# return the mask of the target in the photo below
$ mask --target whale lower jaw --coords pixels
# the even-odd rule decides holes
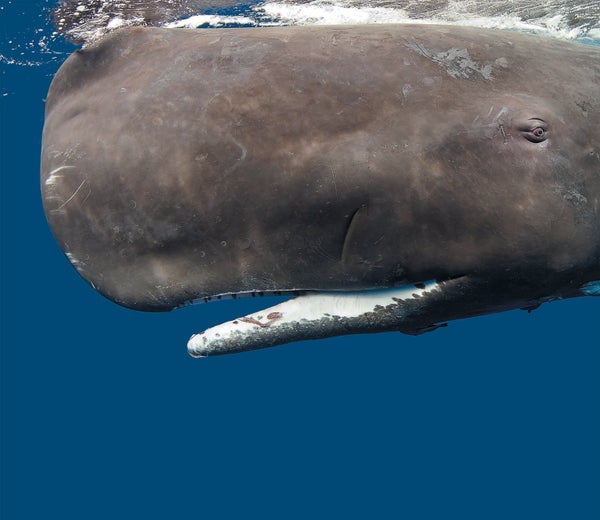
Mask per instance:
[[[398,324],[406,317],[410,307],[405,305],[441,289],[439,283],[431,281],[420,284],[380,290],[311,292],[306,293],[264,310],[217,325],[191,337],[188,343],[188,353],[194,357],[203,357],[265,348],[300,340],[317,339],[346,334],[399,330]],[[438,326],[432,325],[432,329]]]
[[[414,335],[434,330],[449,321],[517,309],[530,311],[549,301],[580,296],[600,296],[600,281],[571,280],[567,283],[560,279],[549,286],[543,283],[544,279],[481,277],[467,275],[442,281],[434,281],[378,290],[307,292],[270,308],[223,323],[191,337],[188,343],[188,351],[194,358],[260,349],[297,341],[351,334],[396,331]]]

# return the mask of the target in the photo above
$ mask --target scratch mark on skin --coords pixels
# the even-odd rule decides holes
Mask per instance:
[[[245,146],[235,139],[233,139],[234,143],[240,148],[241,154],[240,159],[239,157],[238,162],[240,162],[244,161],[247,155],[247,150],[245,147]]]
[[[48,177],[45,182],[47,186],[56,184],[57,179],[63,176],[60,175],[56,175],[60,172],[67,169],[71,169],[75,168],[75,166],[69,165],[63,165],[58,167],[51,171]]]
[[[357,215],[363,207],[363,205],[354,211],[351,215],[348,221],[344,235],[343,243],[342,247],[341,260],[343,264],[346,262],[349,253],[350,241],[350,237],[352,229],[355,224]]]
[[[233,143],[239,148],[240,152],[240,156],[235,161],[232,166],[229,167],[224,173],[228,175],[238,168],[240,164],[244,161],[247,155],[247,150],[244,145],[237,140],[232,136],[230,137]]]
[[[336,173],[334,168],[332,167],[330,167],[330,171],[336,199],[338,198],[338,194],[336,178]]]
[[[508,112],[508,108],[506,107],[502,107],[494,118],[493,120],[496,121],[502,117],[502,116]]]
[[[79,186],[75,191],[62,205],[58,207],[55,211],[59,211],[61,210],[74,198],[84,185],[88,179],[84,179]],[[85,201],[86,199],[87,201],[87,195],[86,197]],[[89,197],[89,192],[88,195]]]
[[[90,196],[92,191],[91,188],[90,188],[84,198],[81,203],[82,205],[87,201]]]
[[[376,239],[373,243],[374,246],[379,244],[385,237],[385,235],[381,235],[378,239]]]
[[[503,136],[504,142],[505,143],[507,143],[508,139],[508,135],[506,132],[502,123],[499,123],[498,125],[498,129],[502,136]]]

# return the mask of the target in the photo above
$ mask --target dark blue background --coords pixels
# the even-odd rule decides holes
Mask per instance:
[[[45,95],[57,63],[30,67],[1,64],[2,156],[2,420],[3,516],[6,520],[52,518],[72,519],[140,518],[149,519],[327,518],[596,519],[600,517],[600,397],[598,323],[600,300],[590,298],[550,304],[531,314],[518,312],[451,323],[449,327],[417,338],[394,334],[346,337],[198,361],[187,356],[185,342],[193,332],[273,303],[272,299],[212,303],[164,314],[145,314],[123,309],[100,297],[79,278],[55,243],[45,221],[39,195],[39,154]],[[29,35],[27,25],[41,26],[40,2],[22,2],[23,9],[0,13],[4,33]]]

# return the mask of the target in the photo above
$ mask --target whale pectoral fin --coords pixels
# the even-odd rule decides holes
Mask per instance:
[[[428,332],[432,332],[440,328],[447,327],[449,323],[439,323],[412,329],[409,328],[398,330],[404,334],[415,336],[421,335]]]
[[[521,310],[525,311],[529,313],[530,313],[538,309],[542,304],[543,303],[536,303],[534,304],[526,307],[522,307]]]

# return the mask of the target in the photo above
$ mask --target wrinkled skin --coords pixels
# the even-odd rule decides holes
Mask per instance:
[[[42,191],[46,215],[57,240],[81,275],[103,294],[121,305],[144,310],[165,310],[214,295],[252,291],[362,290],[430,280],[466,280],[472,291],[465,303],[465,286],[436,300],[434,316],[422,309],[415,332],[436,321],[537,304],[552,298],[578,296],[581,285],[600,278],[600,50],[589,46],[501,31],[444,26],[405,25],[201,30],[137,29],[119,31],[70,57],[56,75],[48,96],[42,155]]]

